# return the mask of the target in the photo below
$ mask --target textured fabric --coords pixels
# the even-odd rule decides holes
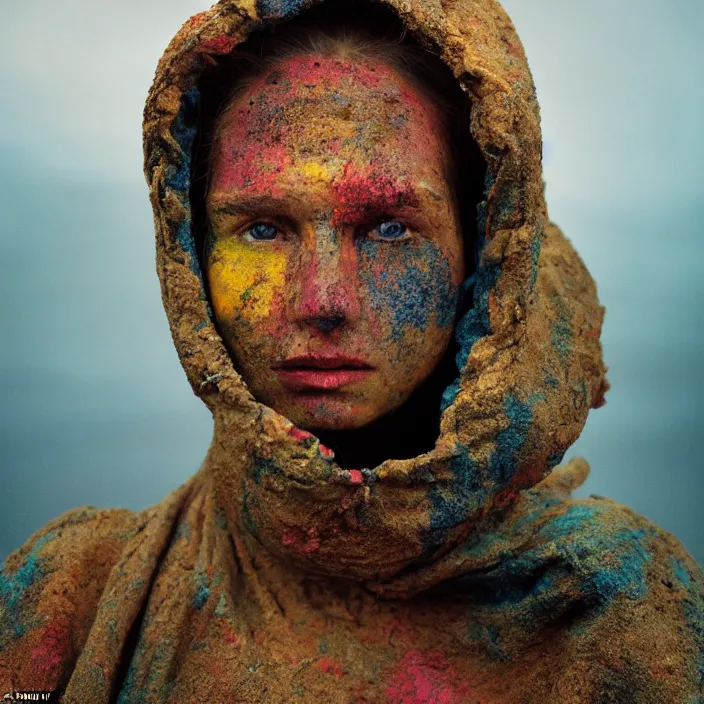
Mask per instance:
[[[233,366],[213,323],[196,252],[189,198],[192,149],[198,125],[199,77],[216,56],[228,53],[262,22],[294,16],[313,2],[224,0],[185,24],[162,56],[144,114],[145,169],[155,215],[158,272],[174,342],[191,385],[214,414],[214,439],[200,471],[156,506],[144,511],[76,509],[50,522],[7,559],[0,570],[0,690],[61,690],[64,702],[479,702],[495,704],[522,702],[701,702],[704,690],[704,577],[677,540],[631,510],[606,499],[572,500],[569,492],[585,480],[589,468],[583,460],[556,467],[607,390],[599,340],[603,312],[592,280],[572,246],[548,219],[543,193],[538,105],[524,53],[510,21],[494,0],[387,0],[421,43],[436,48],[472,101],[471,131],[487,163],[486,194],[479,213],[480,263],[471,281],[473,305],[456,328],[458,379],[444,394],[440,434],[434,450],[413,459],[387,461],[375,468],[341,469],[329,448],[253,398]]]

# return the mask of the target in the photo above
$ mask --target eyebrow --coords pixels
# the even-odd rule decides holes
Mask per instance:
[[[400,208],[418,208],[420,204],[416,188],[409,184],[399,184],[386,179],[377,180],[369,178],[355,182],[343,182],[335,187],[335,191],[340,201],[336,209],[344,220],[343,214],[368,213]]]
[[[254,212],[289,212],[292,198],[279,198],[266,194],[223,194],[213,196],[214,205],[211,212],[215,215],[225,214],[226,215],[248,215]],[[297,197],[294,201],[298,202]]]
[[[442,196],[424,182],[416,184],[404,184],[400,186],[393,184],[375,191],[362,184],[341,184],[335,189],[340,201],[335,207],[336,219],[340,223],[354,222],[360,218],[386,211],[403,209],[420,210],[426,205],[435,206]],[[212,215],[250,216],[254,214],[274,214],[295,219],[295,213],[304,205],[304,199],[290,196],[279,197],[268,194],[241,193],[237,194],[225,193],[213,195]]]

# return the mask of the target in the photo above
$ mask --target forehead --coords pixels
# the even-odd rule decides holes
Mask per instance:
[[[442,132],[436,109],[421,92],[393,68],[380,59],[355,60],[306,54],[281,61],[242,92],[222,118],[215,146],[214,182],[222,188],[244,188],[255,179],[255,171],[283,178],[289,170],[304,170],[310,176],[327,176],[333,181],[352,165],[356,173],[373,165],[398,177],[406,175],[437,177],[441,174],[445,160]],[[228,172],[229,177],[223,182],[223,172]]]

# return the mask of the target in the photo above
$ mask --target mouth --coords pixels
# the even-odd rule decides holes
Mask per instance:
[[[360,359],[337,355],[335,356],[301,356],[288,359],[281,362],[273,367],[283,384],[294,391],[333,390],[363,380],[374,371],[374,367]]]

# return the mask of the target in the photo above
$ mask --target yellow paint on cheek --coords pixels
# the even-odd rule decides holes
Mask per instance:
[[[208,277],[212,301],[217,319],[225,323],[234,319],[236,315],[253,322],[270,316],[275,295],[283,290],[285,280],[286,262],[285,252],[275,250],[271,246],[245,242],[236,238],[229,238],[218,241],[214,246],[209,257]]]

